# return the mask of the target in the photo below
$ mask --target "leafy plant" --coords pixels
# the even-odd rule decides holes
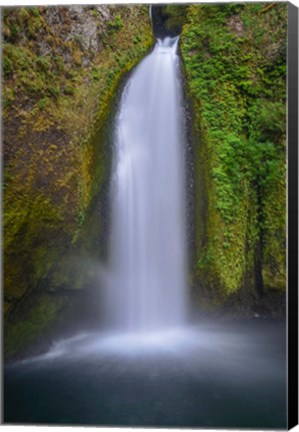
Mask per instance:
[[[124,25],[123,21],[120,15],[118,13],[114,18],[114,19],[108,22],[108,29],[111,30],[117,30],[121,29]]]

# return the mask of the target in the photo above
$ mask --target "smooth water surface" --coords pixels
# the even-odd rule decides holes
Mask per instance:
[[[136,333],[126,335],[110,334],[103,335],[89,334],[55,344],[49,354],[6,367],[4,375],[4,421],[11,423],[39,423],[141,426],[161,426],[239,428],[286,428],[285,373],[285,326],[281,323],[257,319],[256,320],[227,323],[202,324],[193,327],[143,335]]]

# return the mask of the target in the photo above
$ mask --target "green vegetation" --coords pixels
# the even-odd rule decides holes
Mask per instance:
[[[111,30],[117,30],[121,29],[124,25],[124,24],[120,15],[116,15],[113,21],[109,21],[108,24],[108,29]]]
[[[285,290],[285,164],[286,110],[285,106],[286,90],[286,25],[287,4],[275,3],[270,7],[263,3],[244,4],[189,5],[181,37],[181,48],[189,95],[193,105],[196,164],[197,195],[196,200],[197,259],[195,274],[205,290],[214,293],[215,298],[235,292],[241,288],[248,274],[253,274],[251,280],[258,294],[262,295],[267,289]]]
[[[19,319],[15,321],[11,320],[5,323],[5,331],[7,335],[5,342],[5,354],[7,358],[12,358],[18,355],[23,350],[28,350],[31,344],[36,346],[46,340],[48,331],[58,318],[60,313],[66,306],[70,307],[70,301],[67,297],[54,298],[48,295],[41,295],[32,297],[31,305],[26,305],[28,312],[19,316]]]
[[[49,301],[49,312],[39,313],[39,302],[27,301],[29,297],[43,296],[44,291],[59,289],[63,282],[61,265],[62,257],[79,256],[86,222],[91,227],[91,218],[97,221],[98,239],[104,231],[103,215],[91,216],[96,198],[106,193],[110,162],[109,139],[106,132],[120,79],[128,71],[145,55],[152,45],[153,40],[147,6],[102,6],[95,7],[34,7],[4,8],[2,17],[3,43],[4,170],[3,184],[4,224],[4,276],[5,340],[9,341],[5,347],[5,356],[14,355],[37,336],[40,328],[45,334],[61,312],[61,298],[53,296]],[[102,241],[97,247],[97,254],[104,254],[105,246]],[[22,335],[23,343],[17,343],[16,333]]]
[[[30,345],[38,344],[57,323],[63,322],[69,310],[81,304],[69,292],[81,290],[86,281],[94,277],[90,261],[79,264],[78,258],[83,250],[103,256],[105,252],[105,200],[111,161],[110,140],[110,123],[121,78],[147,53],[153,43],[153,39],[147,6],[100,6],[77,7],[23,7],[3,9],[3,82],[4,172],[3,180],[5,351],[6,358],[15,357]],[[286,65],[286,27],[287,4],[281,3],[159,5],[156,10],[157,26],[174,34],[181,32],[180,45],[188,97],[192,107],[192,119],[196,185],[195,208],[195,264],[192,272],[195,296],[202,306],[222,305],[234,295],[252,295],[264,303],[275,304],[274,295],[285,290],[285,249]]]

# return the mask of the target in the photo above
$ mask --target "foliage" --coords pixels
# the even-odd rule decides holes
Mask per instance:
[[[113,108],[113,103],[117,87],[123,74],[131,69],[149,49],[153,42],[147,6],[104,6],[106,19],[102,16],[101,11],[87,5],[82,12],[87,20],[94,20],[97,30],[98,50],[82,48],[80,26],[76,28],[77,35],[71,32],[74,16],[67,7],[39,7],[7,8],[3,10],[3,69],[4,177],[3,215],[4,231],[4,292],[6,321],[16,320],[15,328],[26,328],[26,322],[18,323],[18,318],[27,321],[15,307],[18,303],[26,305],[22,300],[36,293],[42,293],[44,287],[50,284],[61,257],[80,248],[80,235],[86,222],[90,224],[90,213],[96,194],[103,194],[109,173],[110,155],[107,148],[108,142],[104,132],[109,114]],[[55,314],[45,314],[45,327],[50,325]],[[103,253],[104,246],[101,242],[96,246],[99,253]],[[104,230],[104,226],[98,225],[98,235]],[[102,222],[102,215],[96,214],[97,221]],[[113,22],[113,31],[107,27]],[[138,45],[132,40],[138,36]],[[34,315],[35,305],[31,307]],[[60,19],[51,21],[56,16]]]
[[[114,20],[108,22],[108,29],[111,30],[117,30],[121,29],[124,25],[123,21],[120,15],[119,14],[115,16]]]
[[[198,140],[197,161],[197,183],[205,183],[205,191],[198,185],[197,206],[207,206],[198,213],[205,214],[205,219],[196,219],[205,241],[197,246],[198,259],[197,272],[200,279],[218,287],[218,290],[229,293],[239,289],[247,272],[253,269],[254,247],[262,234],[263,240],[263,272],[266,286],[285,289],[284,275],[285,271],[285,158],[286,26],[287,5],[279,3],[265,11],[263,3],[245,4],[191,5],[187,8],[187,17],[181,37],[181,49],[189,94],[194,106],[195,132]],[[269,198],[275,205],[269,207]]]

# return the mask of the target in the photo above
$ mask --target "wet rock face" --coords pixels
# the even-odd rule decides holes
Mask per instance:
[[[245,304],[242,289],[248,297],[252,296],[261,307],[269,305],[266,313],[276,313],[280,300],[285,294],[285,171],[285,99],[287,20],[287,5],[282,3],[260,4],[230,4],[190,5],[180,38],[180,45],[187,86],[187,95],[193,104],[192,119],[193,134],[192,139],[195,157],[194,171],[195,195],[195,227],[194,294],[198,293],[198,304],[203,308],[218,304],[222,308],[227,298],[235,298],[234,306]],[[262,171],[265,163],[258,156],[269,145],[274,152],[265,151],[267,162],[274,170]],[[263,305],[260,295],[263,288],[266,300]],[[272,292],[278,300],[272,301]],[[255,157],[250,159],[249,153]],[[243,156],[239,160],[237,154]]]
[[[90,63],[90,58],[100,52],[103,48],[102,39],[107,29],[107,24],[113,17],[110,9],[108,5],[92,6],[73,5],[69,7],[50,7],[45,10],[44,16],[45,20],[55,33],[59,33],[61,38],[64,42],[77,43],[81,49],[85,53],[83,61],[85,66]],[[40,50],[42,55],[47,55],[50,51],[49,46],[42,40]],[[68,51],[65,50],[64,57],[65,61],[69,64],[71,59]]]
[[[77,12],[75,12],[71,29],[69,35],[69,39],[74,39],[79,36],[78,41],[80,46],[83,50],[87,50],[91,49],[97,52],[99,49],[99,41],[100,39],[98,35],[98,25],[93,16],[87,15],[85,21],[84,16],[86,14],[79,13],[77,16]]]
[[[73,270],[66,272],[65,260],[67,256],[105,255],[107,186],[110,173],[109,120],[114,109],[116,91],[122,78],[151,48],[153,41],[151,25],[147,6],[132,5],[127,7],[119,6],[98,5],[94,6],[46,7],[27,7],[5,8],[2,21],[3,39],[3,129],[4,189],[4,262],[5,356],[10,358],[39,339],[45,339],[47,332],[61,316],[63,328],[68,310],[75,304],[80,310],[80,304],[72,294],[75,284],[70,280]],[[85,291],[90,271],[80,268],[83,283],[76,284],[76,289]]]
[[[83,50],[87,50],[91,49],[97,52],[101,49],[101,34],[106,28],[106,22],[111,19],[111,15],[108,6],[101,6],[84,8],[83,6],[71,6],[69,10],[72,21],[72,25],[69,36],[71,38],[79,37],[78,41]]]
[[[236,15],[229,18],[227,23],[230,28],[235,32],[238,37],[244,36],[243,35],[244,29],[244,25],[240,17],[241,16]]]
[[[154,33],[157,38],[172,37],[177,36],[181,33],[183,25],[185,21],[186,6],[180,5],[169,4],[167,5],[153,5],[151,9],[153,28]]]

